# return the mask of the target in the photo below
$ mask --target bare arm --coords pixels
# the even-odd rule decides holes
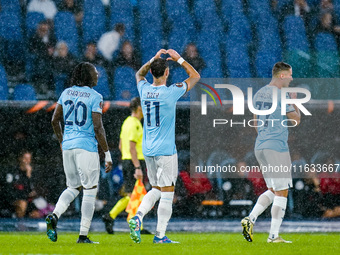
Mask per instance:
[[[122,142],[120,138],[119,143],[119,150],[122,151]]]
[[[152,61],[155,59],[160,58],[162,54],[166,54],[168,52],[164,49],[162,49],[157,52],[157,53],[151,60],[146,63],[137,71],[136,76],[135,74],[137,85],[138,83],[138,82],[145,79],[145,77],[150,69]]]
[[[184,61],[181,65],[185,71],[186,71],[189,76],[189,78],[185,80],[185,81],[187,85],[187,91],[191,90],[199,80],[200,78],[200,74],[186,61]],[[177,62],[181,57],[175,50],[171,49],[167,50],[167,52],[171,57],[166,60],[172,60]]]
[[[253,115],[254,123],[254,127],[257,133],[258,133],[257,122],[257,115],[255,114]]]
[[[63,110],[62,105],[58,104],[57,104],[53,114],[51,122],[55,135],[56,135],[59,142],[61,144],[63,140],[63,135],[61,123],[63,116]]]
[[[301,120],[301,114],[299,108],[295,105],[293,105],[293,106],[295,110],[295,111],[287,113],[286,115],[288,119],[292,119],[296,121],[297,125],[299,125]],[[290,97],[292,98],[296,98],[297,97],[296,93],[290,93]]]
[[[102,116],[100,113],[92,112],[92,116],[93,120],[94,130],[96,137],[97,140],[99,144],[105,153],[107,153],[109,150],[108,144],[107,143],[105,130],[103,126],[102,120]],[[112,162],[104,160],[106,161],[105,168],[105,172],[110,172],[112,169]]]
[[[143,175],[141,168],[140,161],[138,160],[136,146],[136,142],[130,141],[129,144],[130,146],[131,160],[135,168],[135,173],[134,175],[136,179],[140,179],[144,176]],[[139,167],[139,169],[136,169],[136,167]]]

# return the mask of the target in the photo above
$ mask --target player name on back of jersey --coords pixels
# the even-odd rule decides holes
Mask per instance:
[[[159,97],[159,93],[157,92],[158,93],[152,92],[147,92],[147,97],[148,99],[153,98],[157,99]]]
[[[80,97],[84,97],[88,98],[92,95],[91,94],[87,92],[83,92],[74,90],[71,90],[71,89],[67,91],[67,95],[72,96]]]

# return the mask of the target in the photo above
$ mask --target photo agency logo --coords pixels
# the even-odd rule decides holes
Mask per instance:
[[[287,113],[287,109],[295,105],[304,115],[308,116],[312,115],[303,104],[309,102],[311,98],[311,94],[309,90],[305,88],[295,87],[284,87],[280,89],[274,86],[270,86],[272,90],[272,93],[258,93],[254,100],[253,90],[252,86],[247,88],[247,98],[241,89],[235,85],[227,84],[215,84],[214,87],[205,83],[199,82],[199,84],[207,88],[200,88],[204,93],[201,94],[201,116],[208,115],[207,98],[208,94],[214,102],[215,106],[218,105],[212,93],[207,89],[210,89],[216,96],[222,107],[223,105],[220,95],[217,93],[216,89],[226,89],[232,94],[232,112],[233,116],[245,116],[245,102],[246,100],[248,109],[252,114],[258,116],[249,120],[245,119],[236,121],[232,119],[218,118],[214,118],[212,123],[213,127],[220,125],[229,125],[232,127],[236,125],[240,125],[246,127],[257,127],[268,126],[275,127],[279,122],[281,126],[288,127],[294,127],[298,125],[297,121],[293,119],[289,119],[285,117]],[[265,116],[265,118],[257,118],[260,116]],[[302,95],[296,98],[297,94]],[[296,95],[293,98],[292,95]]]

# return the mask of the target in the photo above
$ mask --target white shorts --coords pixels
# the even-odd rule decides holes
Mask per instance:
[[[100,170],[99,155],[97,152],[91,152],[81,149],[74,149],[70,150],[63,150],[63,160],[64,170],[66,177],[66,182],[68,187],[73,188],[78,188],[82,186],[86,189],[89,189],[93,187],[98,185],[99,178],[100,174]]]
[[[177,153],[170,156],[144,156],[147,168],[147,173],[150,185],[154,186],[162,187],[175,186],[178,174],[178,164]]]
[[[278,152],[273,150],[267,149],[262,150],[255,150],[255,155],[257,160],[260,165],[261,170],[265,181],[268,188],[271,188],[275,191],[285,190],[293,187],[292,183],[291,170],[291,160],[289,152]]]

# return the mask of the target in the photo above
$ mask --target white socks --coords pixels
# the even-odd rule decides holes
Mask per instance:
[[[142,221],[143,221],[143,217],[152,209],[156,202],[160,199],[161,195],[161,191],[155,188],[152,188],[144,197],[140,205],[136,214],[140,219]]]
[[[269,205],[271,205],[274,199],[275,195],[272,191],[268,190],[267,191],[262,194],[261,194],[256,203],[249,216],[249,217],[253,224],[254,223],[256,222],[258,216],[264,212]]]
[[[80,235],[82,235],[87,236],[89,231],[93,216],[95,204],[95,201],[97,193],[97,187],[93,189],[83,190],[83,196],[81,210],[81,218],[80,231]]]
[[[77,189],[71,188],[66,188],[60,196],[57,203],[53,213],[57,215],[58,219],[59,219],[62,214],[66,211],[72,201],[78,196],[79,192]]]
[[[156,234],[157,237],[162,238],[164,237],[167,226],[172,214],[172,207],[174,195],[174,192],[162,192],[159,190],[154,188],[148,192],[143,199],[141,205],[140,205],[136,214],[142,222],[144,216],[150,211],[156,202],[160,199],[157,212],[158,218]]]
[[[172,214],[172,207],[174,195],[174,192],[161,192],[161,196],[157,214],[158,214],[158,220],[157,225],[156,236],[159,238],[163,238],[165,235],[165,233],[167,226]]]
[[[272,220],[271,221],[271,226],[270,231],[269,238],[274,239],[278,237],[279,229],[282,223],[284,215],[285,215],[285,211],[287,203],[287,197],[275,196],[273,203],[273,205],[271,211]]]

